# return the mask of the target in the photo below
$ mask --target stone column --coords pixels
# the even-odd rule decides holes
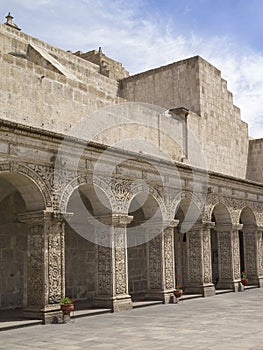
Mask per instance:
[[[258,226],[256,234],[257,240],[257,255],[258,273],[258,286],[261,288],[263,288],[263,229],[262,225],[261,227]]]
[[[97,218],[102,224],[95,224],[95,229],[97,240],[97,261],[98,265],[97,284],[96,296],[94,299],[94,306],[110,308],[115,312],[117,311],[128,310],[132,308],[132,304],[131,297],[128,293],[128,276],[127,253],[127,243],[126,230],[127,226],[131,221],[134,218],[125,214],[114,214],[111,216]]]
[[[54,216],[54,213],[46,211],[40,211],[38,212],[30,212],[19,215],[20,221],[27,224],[28,228],[28,252],[27,275],[27,305],[24,309],[24,313],[25,317],[36,318],[42,319],[44,323],[56,322],[61,318],[61,314],[59,300],[64,296],[65,290],[64,236],[64,223],[61,215]]]
[[[244,243],[245,265],[247,273],[247,277],[249,281],[249,284],[259,285],[261,287],[263,286],[262,255],[262,229],[256,226],[250,227],[246,226],[243,230]]]
[[[165,303],[169,303],[171,300],[175,286],[175,274],[174,251],[174,227],[178,226],[179,221],[173,220],[167,224],[153,223],[147,227],[149,237],[155,236],[147,242],[148,277],[148,291],[145,298],[149,300],[161,300]],[[160,234],[159,231],[162,226],[164,228]]]
[[[186,292],[188,293],[201,294],[205,297],[215,295],[215,287],[212,281],[212,275],[211,252],[211,234],[210,230],[215,224],[211,222],[203,222],[203,223],[194,225],[193,229],[187,233],[188,269],[188,281],[186,287]]]
[[[240,282],[241,278],[240,273],[240,261],[239,238],[239,233],[238,231],[242,229],[243,225],[241,224],[231,225],[222,225],[215,228],[218,233],[218,242],[219,276],[219,280],[217,286],[218,289],[233,289],[233,291],[238,291],[240,288]]]

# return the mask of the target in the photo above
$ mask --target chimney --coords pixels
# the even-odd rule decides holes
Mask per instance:
[[[5,16],[6,20],[5,25],[9,26],[19,31],[22,30],[14,23],[13,22],[13,17],[10,13],[10,11],[6,17]]]

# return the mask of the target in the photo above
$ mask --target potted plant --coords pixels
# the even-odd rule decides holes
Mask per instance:
[[[180,279],[181,277],[178,273],[176,280],[176,284],[174,292],[173,292],[175,297],[178,299],[183,295],[183,291],[182,286],[180,282]]]
[[[69,319],[70,315],[70,312],[74,310],[74,304],[73,300],[67,297],[62,297],[60,301],[61,309],[65,318],[66,315]]]
[[[243,270],[241,274],[241,281],[242,285],[246,286],[248,284],[248,280],[246,274],[246,270]]]

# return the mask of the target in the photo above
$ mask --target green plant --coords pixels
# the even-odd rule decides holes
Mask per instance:
[[[175,289],[178,290],[182,289],[182,285],[180,281],[181,276],[182,275],[178,274],[176,280],[176,282]]]
[[[60,304],[63,305],[68,305],[73,304],[73,300],[69,299],[71,298],[65,297],[60,299]]]
[[[246,272],[246,270],[243,270],[241,274],[241,279],[247,279]]]

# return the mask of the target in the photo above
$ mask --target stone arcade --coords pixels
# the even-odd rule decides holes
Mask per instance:
[[[160,300],[166,303],[171,302],[177,276],[180,275],[185,292],[213,296],[217,289],[240,290],[241,271],[246,269],[249,284],[263,287],[263,207],[262,140],[249,140],[246,122],[241,121],[239,109],[233,105],[232,95],[227,89],[227,84],[218,70],[202,58],[198,56],[132,76],[117,62],[107,57],[101,50],[86,52],[66,52],[24,34],[13,22],[13,18],[9,15],[6,23],[0,25],[0,257],[0,309],[23,308],[24,315],[50,322],[60,315],[59,299],[66,295],[99,307],[107,307],[115,311],[132,309],[133,300]]]

